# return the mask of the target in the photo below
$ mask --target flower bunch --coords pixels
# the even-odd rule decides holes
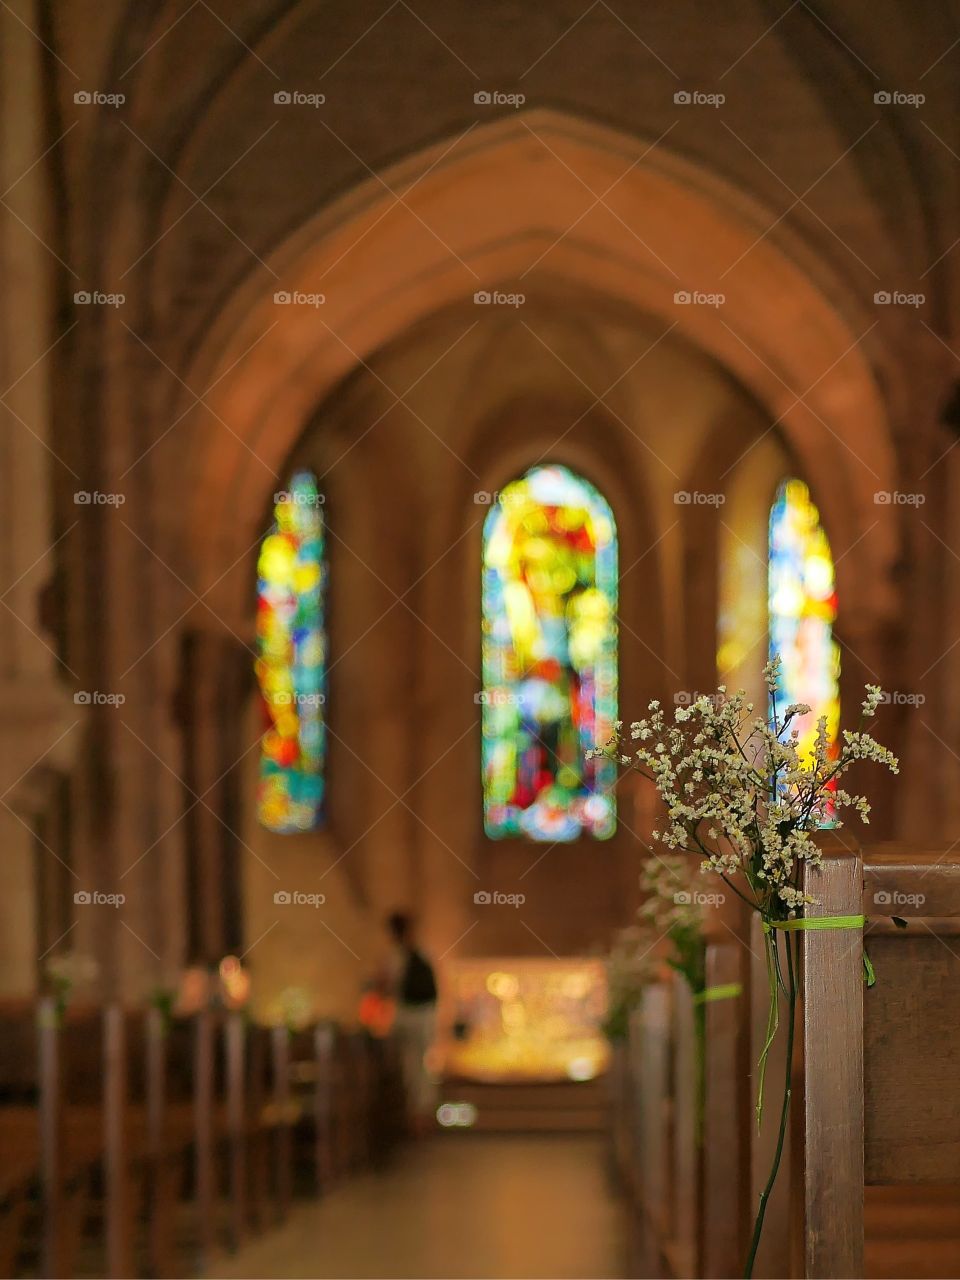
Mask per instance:
[[[780,992],[787,1002],[787,1032],[783,1097],[772,1169],[761,1194],[744,1274],[751,1277],[762,1231],[766,1207],[780,1167],[790,1104],[800,956],[800,927],[805,906],[814,900],[804,889],[803,868],[819,866],[822,857],[813,836],[823,826],[842,826],[839,814],[850,807],[867,823],[871,809],[865,796],[846,791],[840,780],[857,761],[871,760],[898,772],[898,759],[866,731],[884,695],[878,685],[867,685],[858,728],[833,738],[825,716],[819,719],[812,748],[800,749],[801,729],[812,708],[796,702],[777,712],[781,659],[775,658],[763,670],[770,703],[768,718],[756,714],[744,691],[731,694],[721,685],[716,694],[676,707],[671,720],[658,700],[649,703],[649,716],[626,727],[618,721],[613,739],[593,754],[609,756],[652,781],[666,810],[666,822],[653,837],[668,849],[698,856],[702,871],[714,872],[763,919],[769,998],[766,1039],[758,1063],[756,1113],[759,1126],[763,1112],[764,1074],[769,1051],[779,1027]],[[674,966],[682,969],[682,945],[689,943],[691,963],[702,953],[702,939],[694,931],[686,941],[682,925],[668,926],[681,959]],[[864,955],[865,977],[873,981],[872,968]]]
[[[870,807],[866,798],[841,788],[840,779],[859,760],[873,760],[897,772],[898,760],[865,731],[883,696],[879,686],[867,685],[859,726],[832,742],[825,717],[820,719],[812,752],[804,756],[799,748],[800,720],[811,713],[806,704],[791,704],[778,718],[775,695],[779,684],[780,658],[773,659],[763,671],[770,698],[770,720],[756,714],[744,691],[728,694],[726,688],[675,709],[671,720],[658,700],[649,703],[649,716],[626,727],[618,721],[614,738],[594,754],[609,755],[653,781],[666,810],[666,825],[653,836],[669,849],[700,855],[702,870],[716,872],[733,888],[729,876],[743,874],[748,892],[740,895],[769,919],[783,919],[811,900],[799,886],[803,864],[817,865],[821,858],[812,833],[825,826],[840,826],[839,811],[851,807],[868,823]]]
[[[690,889],[689,869],[685,860],[674,856],[649,858],[639,876],[644,899],[636,914],[636,922],[617,932],[607,960],[608,1012],[603,1029],[610,1039],[626,1038],[630,1012],[638,1004],[644,987],[657,978],[664,961],[684,975],[695,992],[703,987],[703,945],[701,912]]]

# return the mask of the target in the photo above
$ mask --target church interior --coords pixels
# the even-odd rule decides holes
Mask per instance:
[[[5,1277],[828,1277],[958,1277],[960,1269],[960,554],[960,5],[954,0],[646,0],[0,0],[0,1248]],[[741,705],[768,756],[710,749]]]

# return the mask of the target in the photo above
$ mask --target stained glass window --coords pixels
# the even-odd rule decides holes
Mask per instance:
[[[255,667],[265,714],[257,805],[259,820],[267,829],[284,833],[314,829],[321,820],[324,781],[326,652],[327,642],[324,621],[326,574],[322,501],[314,475],[298,470],[285,493],[277,495],[274,526],[261,545],[258,566],[257,655]]]
[[[571,841],[582,835],[604,840],[615,832],[614,762],[587,758],[587,751],[611,738],[617,707],[617,535],[610,506],[593,486],[563,466],[536,466],[501,491],[485,522],[483,541],[483,724],[482,755],[485,831],[492,838],[518,836],[540,841]]]
[[[804,702],[812,708],[809,714],[791,722],[799,731],[799,748],[804,757],[812,753],[820,717],[826,717],[829,739],[836,745],[839,728],[839,647],[832,634],[837,612],[834,565],[829,543],[806,484],[797,479],[788,479],[780,486],[771,511],[769,541],[769,652],[782,658],[781,681],[775,704],[778,720],[781,724],[787,705]]]

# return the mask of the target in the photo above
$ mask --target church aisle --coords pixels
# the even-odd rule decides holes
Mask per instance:
[[[339,1187],[323,1201],[298,1208],[284,1226],[220,1262],[206,1274],[213,1280],[251,1280],[338,1277],[348,1280],[453,1280],[457,1278],[612,1278],[625,1276],[628,1254],[625,1219],[607,1170],[605,1143],[599,1135],[474,1135],[439,1135],[418,1147],[404,1149],[391,1169],[362,1176]]]

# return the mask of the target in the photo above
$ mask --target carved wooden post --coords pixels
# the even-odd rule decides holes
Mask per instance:
[[[146,1202],[147,1224],[147,1254],[150,1273],[155,1276],[170,1275],[170,1207],[165,1194],[169,1180],[165,1177],[164,1140],[166,1096],[167,1041],[164,1015],[159,1008],[149,1007],[145,1020],[146,1058],[147,1165],[148,1169]]]
[[[41,1266],[44,1277],[57,1277],[65,1274],[62,1264],[63,1210],[63,1106],[59,1016],[55,999],[48,997],[39,1001],[38,1012],[39,1124],[40,1128],[40,1171],[42,1214]]]
[[[195,1014],[194,1120],[195,1139],[196,1210],[201,1257],[204,1262],[209,1260],[216,1246],[216,1228],[214,1216],[217,1209],[213,1144],[213,1113],[214,1015],[208,1007]]]
[[[126,1056],[126,1032],[124,1012],[119,1003],[110,1003],[103,1012],[104,1087],[103,1091],[106,1216],[107,1271],[110,1277],[119,1280],[132,1274],[128,1210],[128,1166],[126,1145],[127,1085]]]
[[[699,1143],[698,1122],[702,1104],[697,1095],[700,1084],[698,1058],[703,1046],[698,1044],[697,1013],[689,984],[681,974],[675,973],[672,979],[672,1041],[674,1049],[672,1067],[672,1163],[673,1175],[669,1193],[669,1219],[667,1225],[667,1237],[673,1242],[674,1256],[670,1261],[678,1275],[699,1275],[699,1232],[701,1201],[701,1151]]]
[[[749,992],[747,978],[749,951],[741,941],[729,935],[725,941],[708,943],[706,954],[706,988],[741,987],[741,995],[705,1003],[706,1055],[703,1139],[704,1153],[702,1229],[703,1233],[702,1269],[704,1278],[714,1280],[739,1274],[743,1264],[748,1236],[750,1127],[754,1122],[750,1104],[749,1073]]]
[[[229,1142],[230,1228],[231,1244],[234,1249],[238,1248],[245,1232],[247,1202],[246,1189],[246,1121],[245,1098],[246,1070],[246,1029],[242,1013],[232,1012],[227,1015],[224,1030],[226,1042],[227,1099]]]
[[[275,1182],[277,1211],[278,1217],[282,1220],[288,1212],[292,1194],[292,1148],[290,1120],[289,1030],[285,1025],[272,1028],[273,1066],[273,1098],[276,1117],[275,1140]]]
[[[321,1023],[314,1028],[314,1041],[316,1074],[314,1096],[315,1149],[315,1183],[319,1195],[330,1186],[333,1174],[332,1127],[332,1106],[333,1094],[332,1085],[334,1030],[330,1025]]]
[[[835,1280],[864,1275],[864,1124],[862,927],[800,931],[802,1005],[798,1015],[798,1083],[793,1102],[794,1157],[791,1237],[794,1275]],[[819,901],[805,910],[808,918],[856,916],[863,912],[863,864],[857,854],[838,848],[824,851],[821,869],[808,869],[804,887]]]
[[[769,1002],[769,985],[766,966],[766,940],[759,915],[754,912],[751,918],[750,948],[751,952],[750,1011],[751,1032],[749,1053],[751,1077],[749,1139],[751,1146],[751,1191],[748,1216],[751,1230],[772,1164],[777,1141],[786,1059],[786,1038],[787,1002],[781,990],[779,994],[780,1030],[769,1050],[766,1065],[762,1124],[758,1132],[755,1111],[759,1083],[758,1064],[766,1039]],[[789,1238],[790,1201],[793,1184],[791,1165],[792,1138],[788,1126],[779,1174],[767,1204],[763,1232],[754,1267],[755,1276],[785,1277],[790,1275]]]

